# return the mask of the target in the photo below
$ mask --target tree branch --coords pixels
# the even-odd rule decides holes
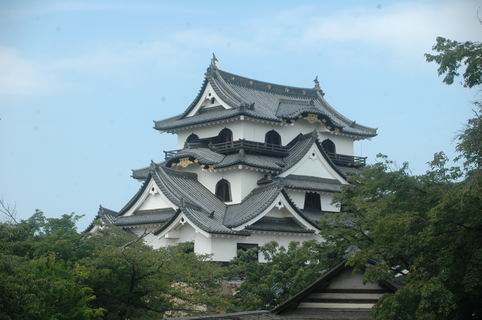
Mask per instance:
[[[17,224],[18,222],[16,219],[16,204],[14,204],[13,208],[12,206],[5,202],[3,198],[1,199],[0,200],[0,213],[6,216],[7,218],[7,220],[9,220],[14,223]]]
[[[122,246],[121,249],[124,249],[131,245],[136,243],[141,240],[149,234],[152,232],[147,232],[147,229],[144,229],[144,232],[137,238],[131,241],[130,241]]]

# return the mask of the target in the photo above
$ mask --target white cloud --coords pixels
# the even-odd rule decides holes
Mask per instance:
[[[361,8],[341,11],[327,16],[304,17],[310,20],[303,32],[302,38],[305,43],[319,43],[324,41],[341,42],[361,42],[390,49],[403,54],[420,53],[430,49],[438,35],[461,41],[482,39],[482,27],[477,19],[477,3],[473,1],[436,1],[431,3],[425,2],[415,2],[403,3],[385,7],[369,9]]]
[[[22,96],[47,92],[53,90],[55,81],[54,77],[47,72],[41,65],[31,62],[21,57],[18,53],[11,49],[0,46],[0,96]]]
[[[376,8],[357,7],[333,12],[327,12],[315,6],[300,6],[276,13],[269,17],[265,16],[239,22],[230,29],[188,28],[181,30],[167,30],[155,39],[141,43],[109,43],[86,52],[73,56],[62,57],[49,61],[28,61],[12,49],[0,48],[0,95],[19,95],[58,92],[66,82],[67,76],[88,75],[128,75],[130,66],[138,68],[142,63],[151,66],[161,66],[166,70],[182,65],[200,52],[218,50],[234,59],[240,55],[261,56],[268,56],[272,54],[285,54],[289,57],[290,53],[317,50],[329,47],[333,44],[346,44],[347,51],[337,49],[336,58],[347,60],[347,55],[362,61],[378,57],[359,56],[353,49],[358,47],[361,43],[376,48],[388,49],[392,53],[409,61],[408,65],[412,64],[412,57],[416,57],[419,61],[423,61],[423,53],[429,51],[438,35],[457,40],[482,40],[482,27],[477,19],[477,5],[475,1],[459,1],[407,2]],[[78,3],[72,3],[57,10],[100,10],[104,7],[95,7],[83,6]]]

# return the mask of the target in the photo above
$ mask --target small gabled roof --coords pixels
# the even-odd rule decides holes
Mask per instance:
[[[287,177],[283,178],[283,182],[286,188],[292,189],[305,190],[319,191],[328,192],[340,192],[342,184],[336,179],[331,179],[316,177],[300,175],[288,175]]]
[[[208,68],[200,91],[192,103],[182,114],[160,121],[155,121],[155,129],[163,131],[173,132],[182,128],[222,120],[235,118],[242,115],[253,118],[279,123],[295,120],[301,116],[309,114],[314,114],[330,128],[362,138],[373,137],[377,134],[375,129],[360,125],[345,117],[328,104],[320,90],[316,88],[301,88],[270,83],[247,78],[218,69],[216,65],[211,64]],[[215,110],[199,113],[193,116],[188,116],[200,101],[209,83],[215,92],[230,108],[225,110]]]
[[[272,182],[272,183],[259,187],[251,191],[251,193],[246,196],[241,203],[228,206],[226,212],[223,224],[229,227],[236,227],[249,221],[267,209],[273,202],[280,193],[282,189],[282,184],[278,182]]]
[[[339,263],[327,271],[322,274],[319,278],[314,281],[297,294],[271,310],[271,313],[278,315],[283,313],[297,308],[298,304],[310,296],[309,295],[329,286],[331,281],[344,271],[347,270],[353,270],[348,266],[346,264],[346,260],[344,260]],[[394,292],[400,287],[392,282],[388,281],[380,281],[378,284],[382,287],[388,292]],[[337,311],[343,311],[342,309]],[[319,310],[322,311],[323,309]]]
[[[123,216],[117,217],[113,223],[114,225],[123,227],[136,225],[145,225],[160,224],[164,223],[170,219],[175,214],[175,210],[172,208],[164,208],[166,209],[143,210],[136,211],[133,215],[127,216]]]
[[[117,217],[119,213],[115,211],[105,208],[100,205],[97,214],[93,220],[89,225],[83,232],[84,233],[91,231],[94,228],[96,220],[97,222],[100,218],[100,220],[103,225],[109,225],[114,223],[116,218]]]
[[[300,225],[292,218],[285,218],[267,217],[265,216],[251,225],[246,228],[246,230],[251,231],[255,231],[259,230],[266,231],[284,232],[299,233],[314,233],[314,230],[309,230]]]
[[[220,163],[225,157],[224,155],[215,152],[208,148],[187,148],[181,150],[171,157],[166,161],[166,165],[168,166],[174,161],[184,158],[189,158],[196,159],[200,164],[205,165],[211,165]]]
[[[262,155],[250,154],[239,152],[238,153],[226,155],[223,160],[213,166],[215,169],[219,169],[229,167],[236,165],[244,165],[252,167],[266,170],[274,172],[278,172],[282,170],[285,165],[284,161],[280,158]]]

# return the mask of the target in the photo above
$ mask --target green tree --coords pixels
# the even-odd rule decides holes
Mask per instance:
[[[243,281],[235,296],[235,303],[240,310],[270,309],[291,297],[320,275],[321,271],[331,267],[336,261],[337,252],[333,250],[334,248],[315,241],[308,241],[301,244],[297,242],[291,242],[287,248],[279,246],[276,242],[272,242],[260,248],[260,252],[267,262],[258,263],[256,250],[252,249],[242,253],[233,261],[232,272]]]
[[[443,81],[448,84],[452,84],[455,78],[460,75],[459,71],[462,67],[466,67],[463,76],[464,81],[463,85],[467,87],[479,86],[482,82],[482,44],[478,42],[459,42],[441,37],[437,37],[436,42],[432,49],[438,53],[434,54],[429,53],[425,54],[426,60],[429,62],[436,62],[439,66],[438,71],[439,75],[445,75],[444,80]]]
[[[82,247],[78,245],[81,237],[75,232],[75,221],[79,218],[74,215],[65,215],[57,219],[45,219],[41,211],[37,211],[30,219],[17,223],[6,223],[0,224],[0,319],[96,319],[102,317],[104,309],[93,306],[92,302],[95,298],[93,290],[85,284],[83,276],[75,266],[75,257]]]
[[[119,228],[111,227],[91,237],[89,241],[103,244],[96,247],[93,253],[79,262],[80,266],[88,276],[86,281],[96,294],[95,305],[106,309],[107,313],[105,319],[159,319],[160,315],[173,314],[189,315],[204,312],[207,305],[212,311],[227,308],[227,297],[222,294],[221,283],[224,272],[223,268],[207,260],[208,257],[196,256],[189,248],[192,244],[183,244],[173,247],[154,250]],[[131,242],[128,247],[122,245]]]
[[[202,256],[195,255],[189,247],[193,244],[185,244],[170,248],[155,250],[143,244],[140,237],[119,228],[113,227],[94,235],[79,234],[74,227],[79,216],[72,214],[57,218],[45,218],[42,212],[38,211],[30,218],[15,224],[14,220],[0,224],[0,319],[158,319],[167,314],[191,314],[223,310],[228,307],[227,297],[223,295],[221,285],[224,269]]]
[[[350,178],[350,186],[344,187],[338,199],[343,209],[340,214],[323,220],[322,235],[341,250],[356,246],[349,259],[349,263],[359,269],[364,270],[366,279],[372,281],[392,278],[402,275],[404,286],[395,293],[384,297],[373,310],[373,316],[378,319],[480,319],[482,315],[482,194],[482,129],[481,104],[477,101],[475,115],[457,137],[458,160],[463,160],[463,168],[448,166],[448,158],[442,153],[436,153],[427,173],[420,175],[412,175],[407,164],[397,168],[385,157],[359,174]],[[481,84],[482,56],[482,44],[469,42],[461,43],[437,37],[437,43],[434,48],[438,55],[426,54],[427,60],[439,63],[439,74],[445,74],[444,82],[451,84],[461,68],[466,67],[463,76],[465,86],[472,87]],[[376,260],[376,265],[367,265],[368,258]]]

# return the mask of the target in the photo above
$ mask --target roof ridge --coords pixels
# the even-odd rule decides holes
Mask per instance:
[[[197,173],[184,171],[173,169],[168,167],[164,165],[158,165],[158,167],[163,169],[168,175],[175,175],[185,177],[189,179],[193,179],[197,180],[198,176]]]
[[[223,78],[226,82],[233,84],[265,91],[270,92],[280,93],[287,96],[302,96],[307,98],[312,97],[316,97],[316,90],[312,88],[300,87],[278,84],[270,82],[262,81],[238,75],[233,73],[218,69],[218,72]]]

